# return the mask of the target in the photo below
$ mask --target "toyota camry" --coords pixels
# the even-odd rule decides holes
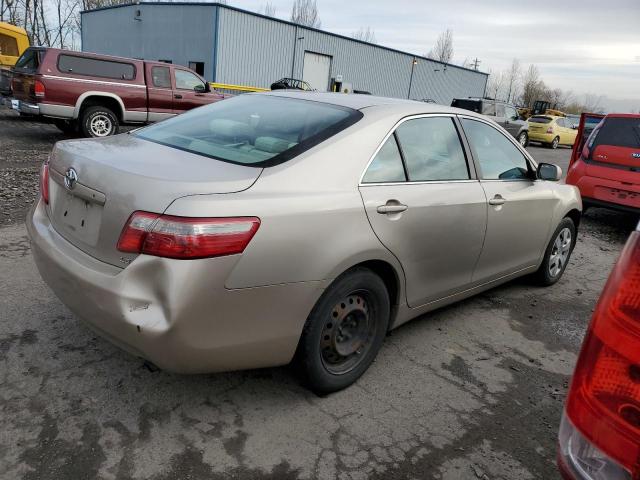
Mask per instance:
[[[553,164],[538,164],[507,132],[490,120],[468,111],[427,103],[359,95],[282,91],[238,96],[132,132],[104,139],[70,140],[57,143],[41,173],[41,196],[29,213],[28,225],[35,261],[44,280],[69,309],[107,339],[166,370],[193,373],[276,366],[295,362],[305,384],[319,394],[338,390],[352,384],[372,364],[387,332],[411,319],[528,273],[542,285],[551,285],[561,278],[574,247],[582,206],[577,188],[559,183],[562,171]]]

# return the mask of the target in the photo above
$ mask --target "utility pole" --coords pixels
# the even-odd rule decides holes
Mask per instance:
[[[477,58],[475,58],[472,63],[473,69],[477,71],[479,68],[479,64],[482,62]]]

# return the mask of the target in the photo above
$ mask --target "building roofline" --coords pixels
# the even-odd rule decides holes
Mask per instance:
[[[375,47],[392,52],[401,54],[450,67],[483,75],[488,77],[489,73],[484,72],[430,58],[420,55],[357,39],[343,35],[281,19],[254,12],[236,7],[215,2],[172,2],[160,1],[156,2],[144,1],[138,1],[129,3],[109,6],[88,10],[84,10],[80,12],[81,14],[91,13],[99,11],[140,5],[153,6],[211,6],[220,7],[250,15],[293,26],[339,38],[348,40],[365,45]]]

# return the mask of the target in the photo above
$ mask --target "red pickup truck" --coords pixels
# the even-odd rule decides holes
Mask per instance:
[[[120,124],[143,124],[159,121],[197,107],[224,99],[225,95],[211,91],[209,84],[190,69],[177,65],[41,47],[32,47],[27,49],[19,59],[12,71],[12,92],[11,106],[22,114],[37,117],[54,123],[62,130],[68,133],[79,131],[86,137],[101,137],[116,134]]]

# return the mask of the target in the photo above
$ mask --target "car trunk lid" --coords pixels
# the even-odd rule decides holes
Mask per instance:
[[[139,210],[162,214],[176,198],[188,195],[233,193],[248,189],[258,178],[263,169],[231,164],[143,140],[128,134],[97,140],[74,140],[58,142],[50,159],[50,196],[49,215],[56,231],[79,249],[100,260],[123,268],[137,256],[120,252],[116,248],[119,236],[129,216]],[[224,212],[211,211],[211,216],[225,216]]]

